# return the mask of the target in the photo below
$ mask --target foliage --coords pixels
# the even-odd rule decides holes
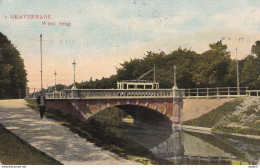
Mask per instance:
[[[260,89],[260,62],[259,58],[255,58],[254,56],[250,55],[249,55],[244,59],[244,63],[241,74],[241,83],[242,85],[246,85],[250,87],[251,88]]]
[[[116,88],[117,81],[126,80],[132,80],[136,79],[153,68],[156,64],[156,81],[160,81],[160,88],[172,88],[174,79],[173,69],[173,65],[177,65],[177,84],[179,88],[212,87],[225,87],[227,86],[236,87],[237,85],[236,81],[237,77],[237,61],[230,58],[230,53],[227,48],[227,45],[223,45],[221,40],[215,43],[209,44],[209,50],[199,54],[194,51],[179,48],[176,50],[168,54],[162,51],[158,53],[149,51],[143,58],[133,58],[128,61],[124,61],[117,70],[117,74],[107,78],[103,78],[100,80],[96,79],[95,81],[91,80],[77,84],[77,88],[102,88],[107,89],[112,88]],[[252,89],[260,89],[260,68],[259,57],[248,56],[245,59],[239,60],[239,70],[241,85],[242,87],[248,86]],[[153,80],[153,75],[149,74],[143,79],[147,80]]]
[[[56,86],[56,90],[58,91],[62,91],[65,87],[66,89],[66,85],[58,84]]]
[[[255,43],[251,48],[251,53],[254,54],[259,58],[260,58],[260,41],[259,40],[255,42]]]
[[[26,94],[27,74],[24,66],[24,62],[20,55],[19,51],[16,48],[8,39],[7,37],[0,32],[0,99],[7,98],[16,98],[25,97]]]
[[[216,43],[208,45],[210,46],[210,50],[207,51],[198,56],[196,65],[196,68],[194,68],[193,80],[195,83],[197,88],[198,87],[221,87],[226,86],[227,76],[231,61],[230,54],[227,50],[227,46],[223,45],[221,41],[219,41]]]

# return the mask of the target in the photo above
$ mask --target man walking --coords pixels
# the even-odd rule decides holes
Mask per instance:
[[[42,119],[45,112],[45,108],[46,104],[45,96],[43,95],[43,91],[40,91],[40,95],[38,96],[36,101],[39,107],[40,111],[40,115],[41,119]]]

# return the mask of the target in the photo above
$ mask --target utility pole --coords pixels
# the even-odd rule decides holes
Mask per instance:
[[[41,61],[41,72],[40,70],[41,74],[41,92],[42,90],[42,34],[40,34],[40,47]]]
[[[240,95],[240,91],[239,80],[239,70],[238,59],[237,50],[238,50],[236,47],[236,52],[237,66],[237,95]]]

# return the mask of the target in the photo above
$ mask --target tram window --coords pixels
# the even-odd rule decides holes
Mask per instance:
[[[124,84],[123,87],[123,89],[127,89],[127,84]]]
[[[137,85],[137,89],[144,89],[144,85]]]
[[[134,89],[134,85],[128,85],[128,89]]]
[[[156,84],[154,84],[153,87],[153,89],[156,89]]]
[[[146,85],[146,89],[152,89],[152,85]]]

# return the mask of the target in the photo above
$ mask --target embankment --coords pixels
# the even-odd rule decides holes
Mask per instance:
[[[182,121],[183,122],[190,120],[195,119],[205,114],[206,114],[222,105],[227,102],[234,100],[234,98],[220,98],[218,99],[185,99],[183,100],[184,102],[183,108]]]
[[[210,112],[203,115],[197,118],[186,121],[181,124],[186,125],[198,127],[204,127],[209,128],[213,131],[219,132],[223,132],[239,134],[248,135],[255,135],[260,136],[260,97],[244,97],[242,98],[238,98],[229,102],[227,102],[217,108],[210,111]]]

